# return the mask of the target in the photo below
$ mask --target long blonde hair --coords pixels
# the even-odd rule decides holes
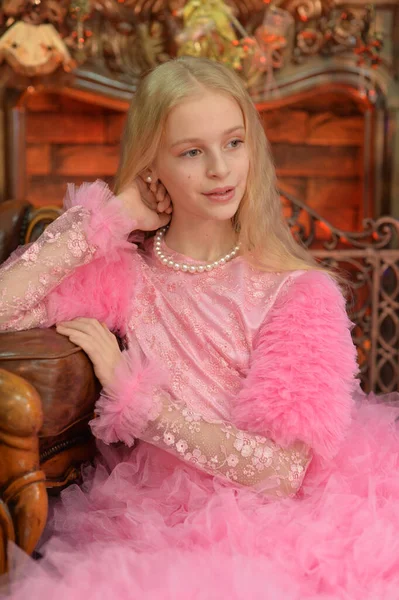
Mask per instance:
[[[216,62],[204,58],[182,57],[167,62],[157,67],[143,77],[133,98],[128,113],[123,139],[121,156],[114,192],[119,193],[154,162],[161,141],[165,123],[171,109],[189,96],[193,95],[201,87],[227,95],[235,99],[242,111],[246,130],[246,143],[248,147],[250,162],[246,190],[233,221],[241,246],[241,253],[260,269],[268,271],[281,271],[321,269],[307,250],[295,241],[283,216],[280,198],[276,188],[276,175],[269,144],[267,140],[256,109],[240,78],[231,70]]]

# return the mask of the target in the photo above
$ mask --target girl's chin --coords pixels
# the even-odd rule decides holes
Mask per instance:
[[[205,206],[192,207],[191,211],[187,204],[180,212],[176,206],[174,206],[173,216],[180,221],[180,216],[186,218],[191,220],[196,219],[199,221],[227,221],[232,219],[238,210],[240,203],[231,201],[227,203],[212,203]]]
[[[217,219],[231,219],[236,213],[239,207],[239,203],[234,202],[234,203],[216,205],[212,207],[211,211],[209,211],[212,216]]]
[[[211,221],[223,222],[224,221],[229,221],[233,218],[237,211],[238,207],[233,208],[231,207],[224,207],[224,211],[222,207],[220,207],[216,210],[210,211],[208,214],[208,219]]]

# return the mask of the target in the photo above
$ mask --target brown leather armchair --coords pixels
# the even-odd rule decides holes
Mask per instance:
[[[33,329],[28,331],[0,333],[0,573],[7,570],[7,540],[12,540],[31,555],[46,524],[47,515],[48,493],[56,493],[80,476],[79,464],[93,457],[95,449],[94,439],[88,426],[100,388],[89,359],[83,351],[53,329]],[[62,212],[56,206],[37,209],[26,203],[8,201],[0,205],[0,262],[4,261],[18,245],[28,243],[38,237],[46,225]]]

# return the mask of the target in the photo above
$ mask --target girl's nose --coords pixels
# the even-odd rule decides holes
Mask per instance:
[[[225,158],[222,154],[218,153],[211,157],[210,157],[208,165],[207,172],[208,177],[217,178],[223,178],[228,175],[230,171],[229,166]]]

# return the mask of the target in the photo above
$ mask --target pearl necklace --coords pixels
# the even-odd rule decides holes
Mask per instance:
[[[240,247],[240,244],[236,245],[228,254],[216,261],[199,265],[195,265],[183,263],[179,263],[169,259],[162,250],[162,239],[168,229],[168,225],[158,230],[154,239],[154,251],[159,260],[166,266],[177,271],[179,270],[184,272],[195,273],[202,273],[206,271],[208,272],[219,266],[226,264],[229,261],[236,256]]]

